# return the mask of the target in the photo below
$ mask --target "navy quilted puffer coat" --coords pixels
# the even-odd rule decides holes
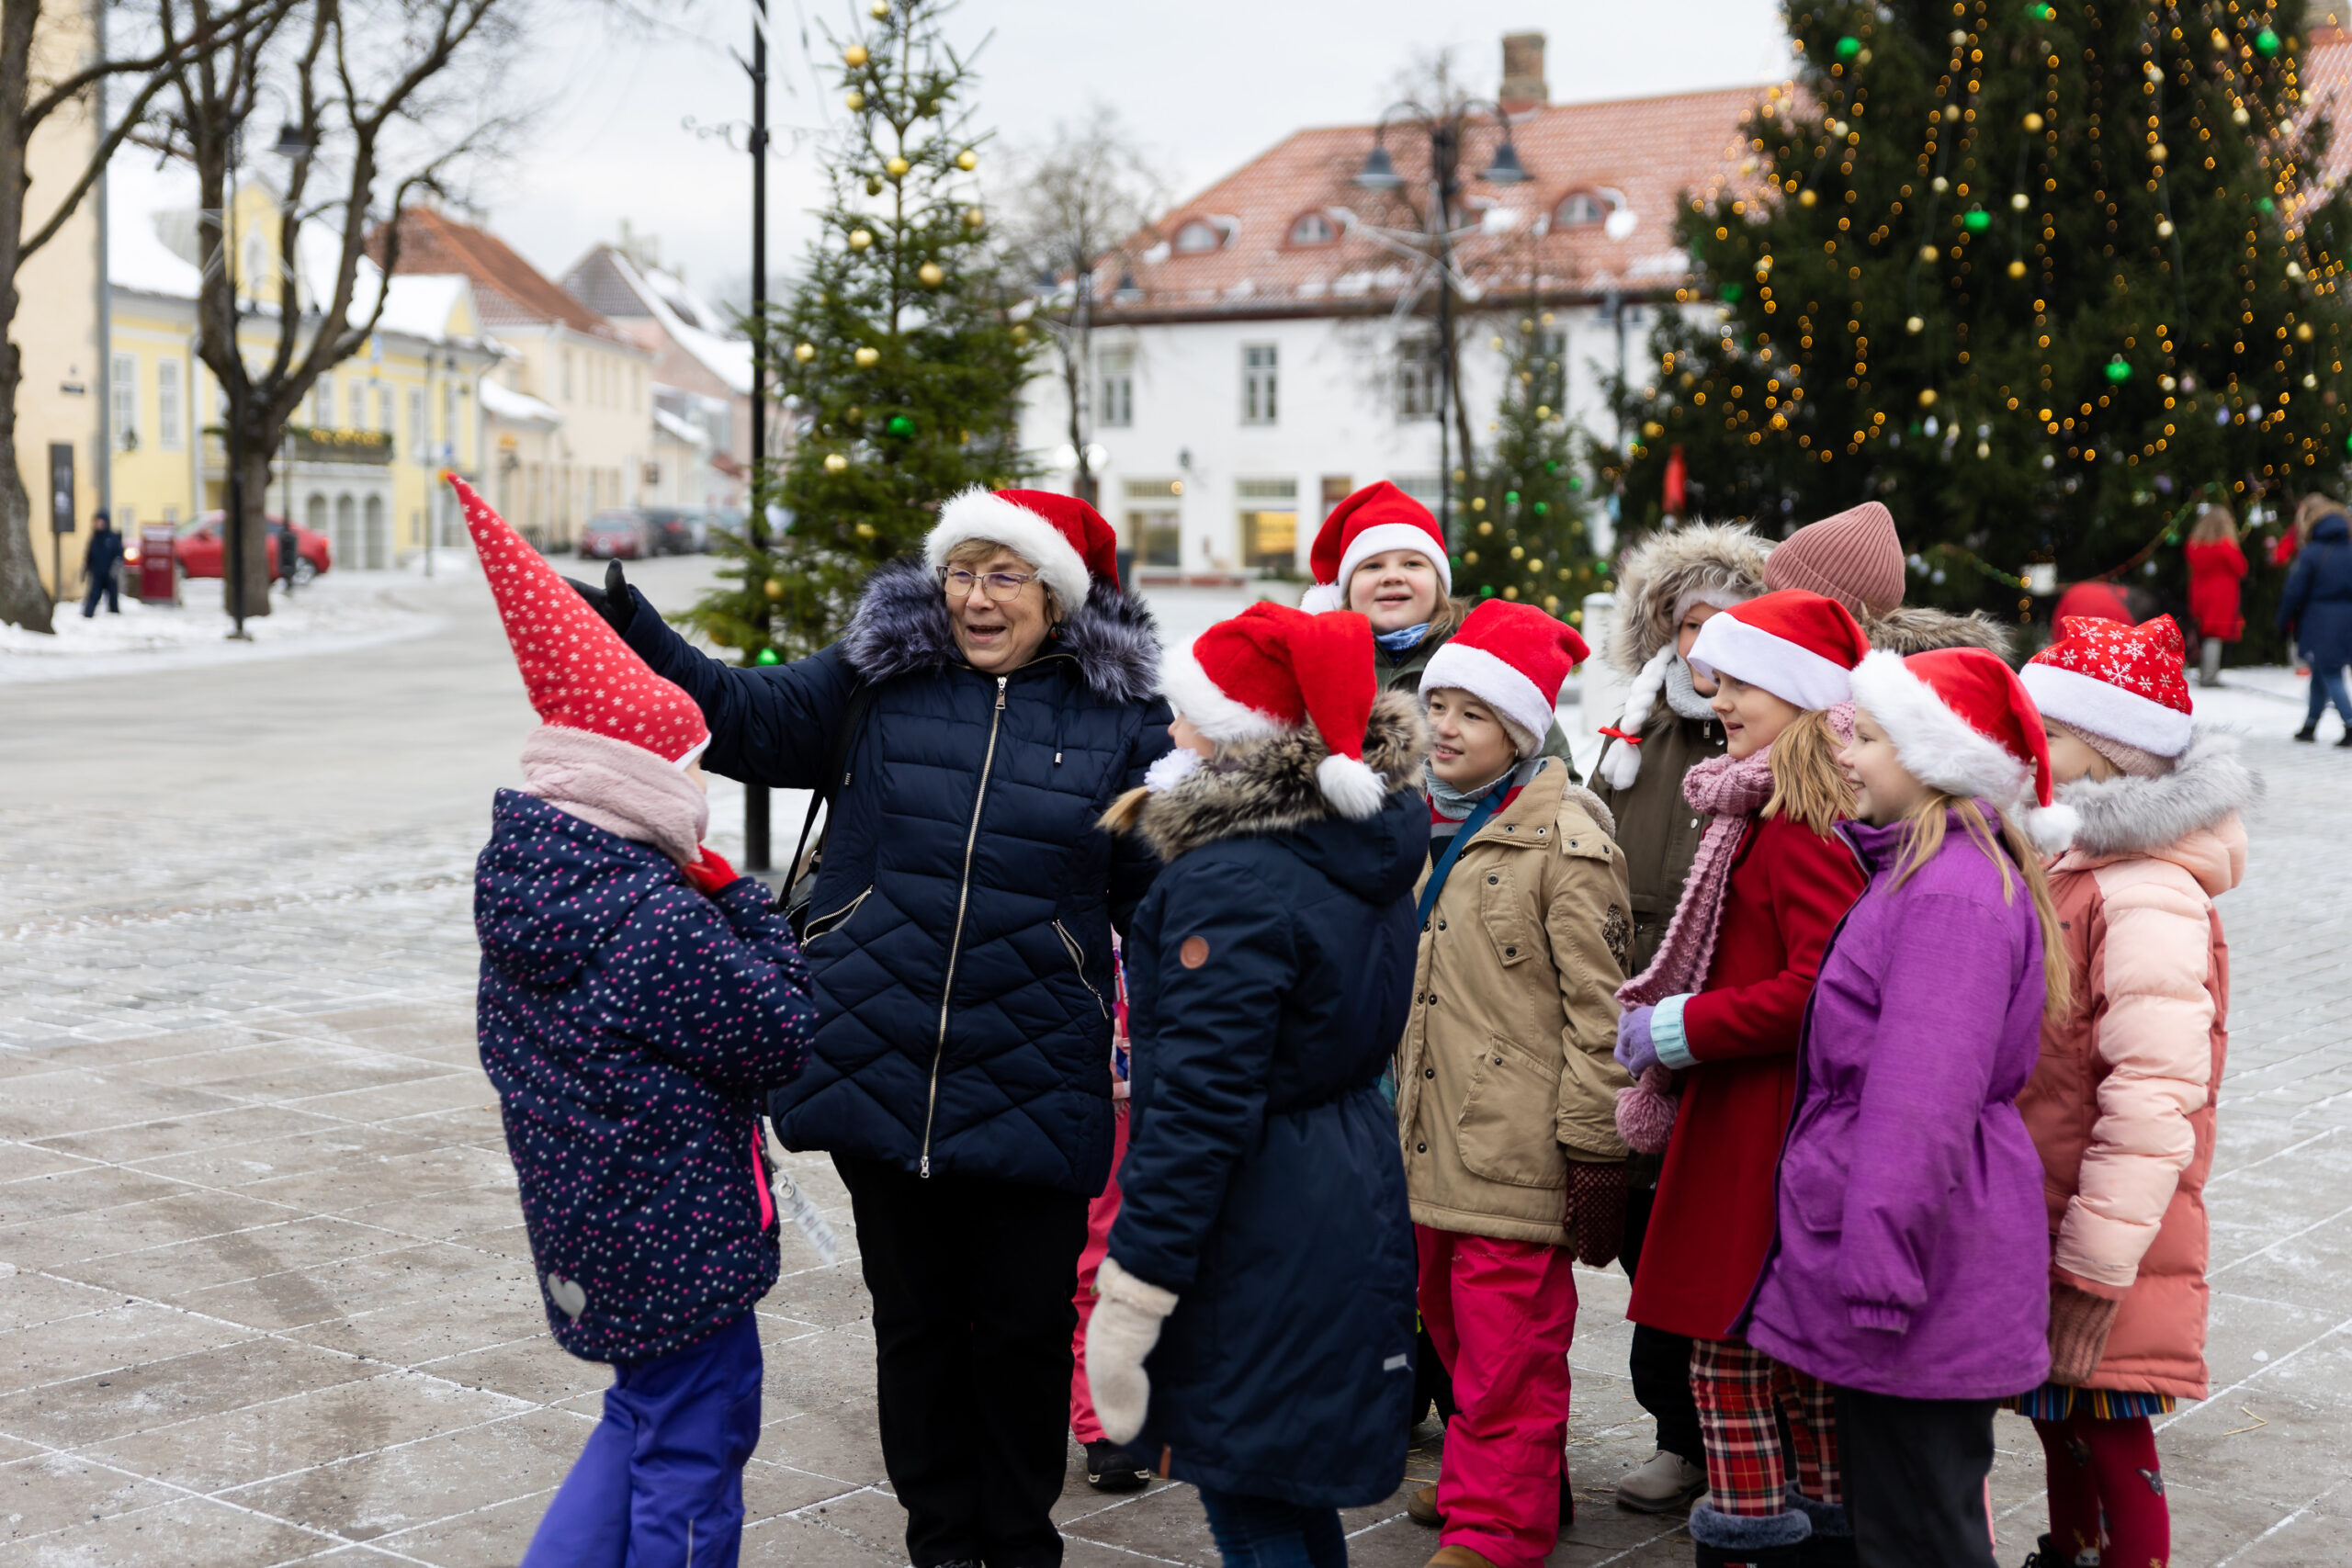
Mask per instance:
[[[780,1252],[756,1150],[763,1099],[801,1070],[815,1021],[806,974],[781,916],[770,916],[759,884],[741,878],[711,898],[689,886],[662,852],[616,836],[532,796],[502,789],[477,869],[475,919],[483,954],[478,994],[478,1039],[483,1065],[496,1088],[549,1326],[563,1348],[592,1361],[626,1361],[662,1356],[696,1343],[747,1312],[775,1282]]]
[[[816,785],[857,682],[875,687],[834,805],[806,942],[820,1017],[809,1070],[771,1100],[785,1145],[888,1161],[912,1173],[954,1172],[1096,1194],[1108,1178],[1111,1152],[1112,927],[1124,928],[1159,866],[1148,847],[1102,831],[1098,817],[1170,747],[1168,705],[1157,696],[1159,644],[1148,610],[1101,583],[1029,665],[999,678],[961,661],[937,579],[918,560],[876,572],[842,641],[793,664],[747,670],[693,650],[639,594],[625,637],[656,671],[694,694],[714,736],[704,766],[748,783],[800,790]]]

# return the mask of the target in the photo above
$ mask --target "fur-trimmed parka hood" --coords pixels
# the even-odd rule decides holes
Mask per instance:
[[[1693,592],[1752,598],[1764,592],[1763,569],[1770,544],[1745,525],[1694,523],[1649,536],[1627,553],[1620,568],[1616,611],[1603,654],[1611,665],[1626,674],[1638,671],[1675,637],[1674,613],[1678,601]]]
[[[2010,653],[2011,637],[2009,629],[1982,611],[1962,615],[1930,607],[1905,605],[1867,622],[1864,628],[1872,647],[1905,656],[1938,649],[1965,647],[1982,648],[2007,660]]]
[[[884,564],[870,576],[841,645],[848,662],[868,682],[962,663],[944,595],[931,569],[918,558]],[[1145,702],[1158,694],[1161,649],[1154,617],[1141,602],[1098,580],[1084,604],[1050,635],[1039,656],[1070,655],[1087,684],[1101,697],[1121,703]]]
[[[2165,852],[2231,823],[2261,796],[2261,781],[2240,761],[2237,739],[2201,727],[2171,772],[2152,779],[2124,775],[2098,781],[2086,778],[2062,787],[2057,797],[2078,813],[2081,823],[2072,840],[2070,855],[2096,861],[2146,853],[2181,861],[2214,895],[2233,885],[2242,873],[2245,847],[2242,829],[2234,833],[2236,868],[2218,887],[2211,886],[2220,870],[2200,864],[2213,856],[2199,852],[2188,858]]]
[[[1285,833],[1325,821],[1343,821],[1319,788],[1317,769],[1329,751],[1311,728],[1227,748],[1172,785],[1114,807],[1110,826],[1139,831],[1165,863],[1221,839]],[[1430,742],[1417,702],[1402,693],[1379,694],[1367,727],[1363,758],[1392,796],[1402,790],[1419,791]]]

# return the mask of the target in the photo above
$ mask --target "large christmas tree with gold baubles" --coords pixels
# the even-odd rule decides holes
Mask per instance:
[[[1888,503],[1915,555],[1914,596],[2022,614],[2040,562],[2064,581],[2143,564],[2177,574],[2178,552],[2158,549],[2199,498],[2286,500],[2343,481],[2352,412],[2345,407],[2347,318],[2339,287],[2352,243],[2352,207],[2322,179],[2325,140],[2301,66],[2305,6],[2297,0],[2179,6],[1968,0],[1894,6],[1791,0],[1786,21],[1803,66],[1792,87],[1769,90],[1746,125],[1746,165],[1733,187],[1691,201],[1679,221],[1695,280],[1651,341],[1662,368],[1618,389],[1631,449],[1602,455],[1603,478],[1621,484],[1626,531],[1656,525],[1676,455],[1688,471],[1689,513],[1793,525],[1875,496]]]
[[[940,19],[949,6],[931,0],[874,0],[854,36],[832,39],[847,122],[827,152],[831,197],[796,288],[767,322],[775,386],[795,423],[796,438],[779,472],[758,476],[756,517],[773,502],[790,516],[788,529],[725,541],[722,585],[696,606],[694,621],[716,641],[761,664],[807,655],[838,637],[872,568],[918,547],[944,500],[970,486],[1002,487],[1021,476],[1017,399],[1029,372],[1029,330],[1014,320],[977,189],[981,139],[971,127],[972,71],[942,37]]]
[[[1532,298],[1521,310],[1500,312],[1492,345],[1505,353],[1507,374],[1493,422],[1490,455],[1477,472],[1459,471],[1455,509],[1463,529],[1463,545],[1452,570],[1456,592],[1473,598],[1499,597],[1535,604],[1564,619],[1580,622],[1582,598],[1599,586],[1608,564],[1594,560],[1587,526],[1586,493],[1564,407],[1565,371],[1549,332],[1553,320]]]

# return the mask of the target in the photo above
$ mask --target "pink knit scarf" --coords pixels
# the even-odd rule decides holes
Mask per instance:
[[[565,727],[544,725],[526,739],[522,753],[526,793],[622,838],[653,846],[684,866],[700,859],[699,841],[707,826],[707,802],[701,786],[673,763],[629,742]]]

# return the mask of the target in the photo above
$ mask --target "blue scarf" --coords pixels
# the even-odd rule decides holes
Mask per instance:
[[[1418,646],[1429,632],[1430,623],[1426,622],[1388,632],[1374,632],[1375,642],[1385,651],[1392,655],[1400,655]]]

